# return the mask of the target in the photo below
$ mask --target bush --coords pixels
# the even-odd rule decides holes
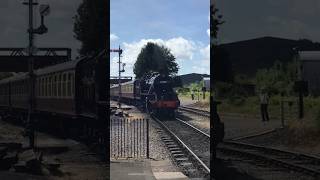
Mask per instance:
[[[232,96],[228,99],[228,103],[233,105],[238,106],[243,105],[245,102],[245,98],[244,97],[236,96]]]
[[[320,108],[318,108],[317,114],[315,120],[315,124],[318,131],[320,131]]]

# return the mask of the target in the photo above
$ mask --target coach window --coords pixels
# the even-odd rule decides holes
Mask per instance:
[[[42,79],[41,88],[41,95],[43,98],[44,94],[45,82],[45,81],[44,77],[40,78]]]
[[[52,88],[52,96],[55,97],[56,95],[56,76],[54,73],[53,77]]]
[[[71,97],[71,82],[72,76],[71,78],[72,74],[70,73],[68,73],[68,89],[67,87],[68,91],[68,95],[66,96]]]
[[[23,81],[19,81],[17,86],[18,94],[20,97],[21,95],[21,90],[22,86],[21,88]]]
[[[48,77],[46,75],[45,80],[45,88],[44,92],[46,97],[48,96],[48,83],[49,85],[48,81]]]
[[[55,96],[58,97],[58,74],[56,74],[55,77]]]
[[[40,98],[42,94],[42,92],[41,94],[42,88],[42,81],[41,77],[38,78],[39,82],[39,91],[38,94]]]
[[[35,84],[36,82],[35,87],[35,95],[37,98],[38,94],[38,79],[36,79]]]
[[[60,74],[57,74],[57,85],[56,83],[57,87],[57,97],[60,97],[61,93],[60,86]]]
[[[25,81],[21,81],[19,84],[19,94],[22,96],[24,94],[23,87],[23,82]]]
[[[63,86],[63,92],[62,96],[65,97],[66,95],[67,88],[66,87],[67,81],[66,83],[67,79],[67,75],[65,72],[63,75],[63,84],[62,82]]]
[[[51,97],[52,95],[52,79],[51,74],[48,78],[48,96]]]
[[[71,96],[74,97],[75,93],[75,86],[74,88],[75,84],[75,75],[73,71],[71,74]]]
[[[46,95],[46,77],[43,77],[43,85],[42,96],[45,97]]]

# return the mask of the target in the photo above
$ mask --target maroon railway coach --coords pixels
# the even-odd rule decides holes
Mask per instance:
[[[90,122],[93,122],[98,119],[98,110],[102,103],[105,107],[107,100],[107,96],[105,90],[107,86],[107,66],[105,62],[107,62],[105,52],[98,55],[89,57],[85,57],[63,63],[40,69],[34,71],[35,75],[34,82],[35,87],[34,112],[37,117],[41,117],[41,121],[51,119],[58,124],[63,126],[68,125],[80,127],[84,124],[87,126]],[[0,81],[0,112],[2,117],[9,115],[18,115],[25,120],[28,112],[29,104],[29,85],[30,79],[27,73],[20,73]],[[99,59],[104,59],[102,64],[106,66],[106,67],[102,67],[100,62],[103,61]],[[87,123],[79,123],[81,119],[81,122],[88,121]]]

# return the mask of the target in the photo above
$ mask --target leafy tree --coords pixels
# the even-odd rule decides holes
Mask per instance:
[[[211,19],[210,23],[210,27],[211,47],[210,46],[211,61],[213,69],[212,70],[214,78],[217,81],[222,81],[227,82],[232,81],[233,77],[232,67],[228,54],[222,47],[217,45],[216,41],[218,36],[218,32],[220,27],[225,21],[222,20],[222,15],[218,14],[218,10],[215,6],[215,4],[214,4],[210,6]]]
[[[82,45],[80,51],[79,51],[81,55],[87,55],[95,53],[100,52],[107,47],[107,40],[109,35],[108,31],[108,27],[109,1],[107,0],[98,0],[100,1],[92,0],[83,0],[83,1],[78,8],[77,13],[74,17],[75,22],[74,23],[74,31],[75,35],[74,36],[77,40],[81,41]]]
[[[273,94],[278,94],[282,92],[288,94],[288,95],[293,93],[293,87],[294,83],[297,79],[297,64],[294,62],[290,62],[286,64],[281,63],[280,61],[276,61],[272,67],[268,69],[261,69],[257,71],[256,78],[256,87],[257,91],[258,91],[263,88],[264,88],[268,91]]]
[[[212,4],[210,7],[210,12],[211,16],[210,27],[211,33],[210,31],[211,43],[212,43],[217,39],[219,28],[225,21],[222,20],[222,15],[218,14],[218,10],[219,11],[215,6],[215,4]],[[211,44],[213,45],[215,44],[213,44]]]
[[[136,76],[136,78],[140,78],[144,76],[149,75],[155,72],[162,74],[169,75],[173,75],[173,76],[177,74],[179,68],[177,63],[175,62],[175,58],[171,53],[169,49],[163,46],[150,42],[145,46],[144,46],[139,54],[136,62],[135,62],[133,71]]]

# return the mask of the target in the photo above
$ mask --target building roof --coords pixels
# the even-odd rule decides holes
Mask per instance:
[[[299,51],[299,57],[301,61],[320,61],[320,51]]]

